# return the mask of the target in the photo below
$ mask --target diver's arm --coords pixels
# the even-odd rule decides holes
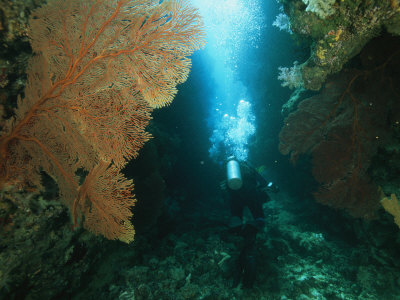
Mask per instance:
[[[253,167],[250,162],[245,161],[244,164],[248,167],[255,179],[257,183],[257,186],[262,189],[267,187],[268,185],[268,183],[262,175],[258,172],[257,172],[256,168]]]

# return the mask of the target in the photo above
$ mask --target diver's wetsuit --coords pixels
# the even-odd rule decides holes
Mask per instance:
[[[231,212],[232,216],[240,218],[243,222],[243,211],[246,206],[248,207],[253,216],[254,220],[253,222],[243,225],[240,229],[240,233],[244,238],[244,246],[238,258],[233,286],[237,286],[240,282],[242,280],[244,287],[251,287],[255,281],[256,267],[256,237],[257,233],[264,226],[264,214],[262,206],[264,202],[269,201],[269,196],[261,189],[267,186],[267,183],[263,177],[253,168],[246,164],[241,164],[241,172],[243,184],[241,188],[237,190],[228,189],[229,196],[231,207]]]
[[[242,221],[244,208],[247,206],[252,214],[255,221],[256,220],[263,221],[265,216],[262,207],[263,203],[269,200],[269,196],[261,189],[266,187],[267,183],[263,177],[254,169],[246,164],[241,164],[241,169],[242,181],[243,183],[241,188],[237,190],[228,189],[229,196],[231,208],[231,212],[232,216],[239,217]]]

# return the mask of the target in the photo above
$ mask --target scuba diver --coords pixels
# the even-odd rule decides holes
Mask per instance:
[[[278,187],[272,183],[268,183],[255,168],[246,162],[239,162],[233,157],[229,157],[227,163],[227,181],[222,184],[222,188],[226,191],[226,195],[229,199],[231,212],[231,219],[229,227],[244,238],[244,245],[236,263],[236,269],[234,275],[233,287],[237,287],[241,281],[245,288],[251,288],[255,282],[257,262],[256,239],[256,234],[263,229],[265,222],[265,217],[262,204],[270,200],[266,191],[278,192]],[[243,213],[246,206],[254,218],[250,221],[243,222]]]

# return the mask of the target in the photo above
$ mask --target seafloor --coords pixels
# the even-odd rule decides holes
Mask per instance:
[[[71,232],[67,211],[56,201],[39,200],[40,205],[29,211],[18,210],[13,216],[14,228],[4,226],[0,244],[1,286],[1,299],[323,299],[399,299],[400,278],[398,241],[392,241],[397,229],[394,225],[341,218],[329,210],[316,204],[312,200],[288,195],[282,192],[272,195],[272,200],[264,206],[268,218],[264,231],[258,235],[257,246],[259,253],[256,282],[253,288],[245,290],[241,285],[232,288],[236,260],[242,246],[243,239],[229,230],[228,224],[229,214],[222,200],[217,198],[211,200],[215,204],[206,215],[184,215],[178,211],[176,199],[168,199],[172,219],[163,222],[164,236],[161,230],[156,234],[138,235],[134,243],[130,245],[109,241],[86,232]]]

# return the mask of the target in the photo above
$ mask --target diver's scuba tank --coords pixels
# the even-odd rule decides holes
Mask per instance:
[[[236,160],[234,156],[230,156],[227,160],[227,183],[229,188],[233,190],[237,190],[241,188],[243,182],[242,181],[241,173],[240,168],[239,162]]]

